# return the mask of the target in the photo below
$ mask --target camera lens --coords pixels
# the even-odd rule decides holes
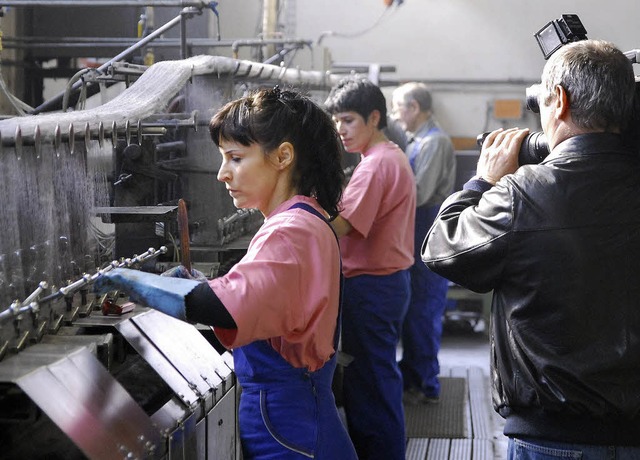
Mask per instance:
[[[544,160],[550,153],[546,137],[542,131],[527,134],[522,143],[518,156],[518,164],[521,166],[527,164],[537,164]],[[489,132],[485,132],[477,136],[477,145],[481,148]]]
[[[539,113],[539,97],[541,90],[541,84],[534,84],[526,89],[526,103],[527,109],[535,113]]]
[[[519,153],[518,160],[519,165],[532,164],[537,164],[543,161],[550,153],[546,137],[542,131],[532,133],[526,136],[522,143]]]

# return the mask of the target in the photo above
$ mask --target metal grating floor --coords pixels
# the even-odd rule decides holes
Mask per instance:
[[[440,400],[437,404],[427,404],[405,405],[404,410],[406,425],[406,438],[468,438],[470,430],[467,423],[468,399],[467,379],[460,377],[447,377],[441,376],[439,380],[441,385]]]
[[[407,443],[406,460],[494,460],[493,438],[494,430],[492,418],[492,412],[487,378],[483,373],[481,367],[456,367],[449,369],[442,369],[441,373],[443,377],[461,378],[466,380],[466,389],[464,397],[464,428],[465,437],[447,438],[443,437],[433,438],[409,437]],[[459,401],[452,401],[443,397],[438,404],[459,404]],[[443,408],[442,413],[454,413]]]

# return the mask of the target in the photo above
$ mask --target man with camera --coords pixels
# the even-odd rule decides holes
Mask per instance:
[[[528,130],[516,128],[491,132],[483,143],[476,176],[446,200],[423,245],[421,258],[432,270],[457,283],[478,292],[493,292],[491,327],[491,376],[494,407],[505,420],[504,434],[509,437],[509,459],[547,459],[551,456],[588,459],[640,459],[640,155],[622,134],[633,117],[635,86],[632,63],[610,43],[584,39],[559,48],[544,66],[538,101],[541,123],[551,153],[540,163],[518,167],[518,153]]]

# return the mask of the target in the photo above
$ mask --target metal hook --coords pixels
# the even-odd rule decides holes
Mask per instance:
[[[283,66],[281,66],[281,71],[279,77],[278,75],[278,80],[280,84],[282,81],[282,79],[285,74],[287,70],[287,67]]]
[[[39,124],[36,124],[34,130],[34,141],[35,147],[36,157],[38,160],[41,156],[41,132]]]
[[[199,113],[198,110],[194,110],[192,113],[193,122],[193,126],[194,132],[197,132],[198,128],[197,118]]]
[[[70,123],[69,130],[68,129],[69,136],[68,134],[69,150],[69,151],[72,156],[75,152],[75,136],[74,127],[73,123]]]
[[[104,144],[104,138],[105,134],[104,129],[104,125],[102,121],[100,121],[98,127],[98,141],[100,148],[103,148]]]
[[[18,160],[21,160],[22,156],[23,145],[22,142],[22,134],[21,127],[18,125],[16,128],[15,135],[15,139],[16,151]]]
[[[115,148],[117,144],[117,125],[116,121],[113,121],[112,124],[111,139],[112,137],[112,147]]]
[[[142,121],[139,119],[137,123],[137,141],[138,145],[141,145],[142,143]]]
[[[56,124],[56,126],[54,130],[54,150],[58,158],[60,154],[59,151],[61,143],[61,130],[59,124]]]
[[[131,144],[131,129],[130,122],[128,119],[125,124],[125,137],[127,146]]]
[[[89,122],[85,122],[84,138],[85,150],[88,154],[89,151],[89,147],[91,138],[91,132]]]

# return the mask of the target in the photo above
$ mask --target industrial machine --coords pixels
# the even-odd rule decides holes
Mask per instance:
[[[206,54],[161,61],[149,66],[127,61],[138,43],[96,69],[87,69],[70,79],[64,94],[57,98],[55,111],[46,103],[32,113],[0,120],[0,188],[2,192],[0,263],[0,456],[5,459],[235,459],[240,457],[236,424],[237,389],[231,352],[222,348],[209,328],[188,324],[135,304],[116,291],[99,297],[92,290],[92,284],[105,272],[120,266],[160,273],[183,261],[187,252],[192,266],[211,278],[226,272],[242,255],[263,217],[256,211],[235,209],[223,186],[215,179],[221,158],[207,131],[208,120],[225,102],[261,85],[294,86],[322,98],[340,76],[328,73]],[[106,102],[87,109],[74,104],[82,90],[92,84],[100,88],[125,82],[124,90]],[[187,204],[188,224],[178,225],[179,204]],[[194,12],[182,10],[178,23]],[[216,2],[177,2],[209,5]]]

